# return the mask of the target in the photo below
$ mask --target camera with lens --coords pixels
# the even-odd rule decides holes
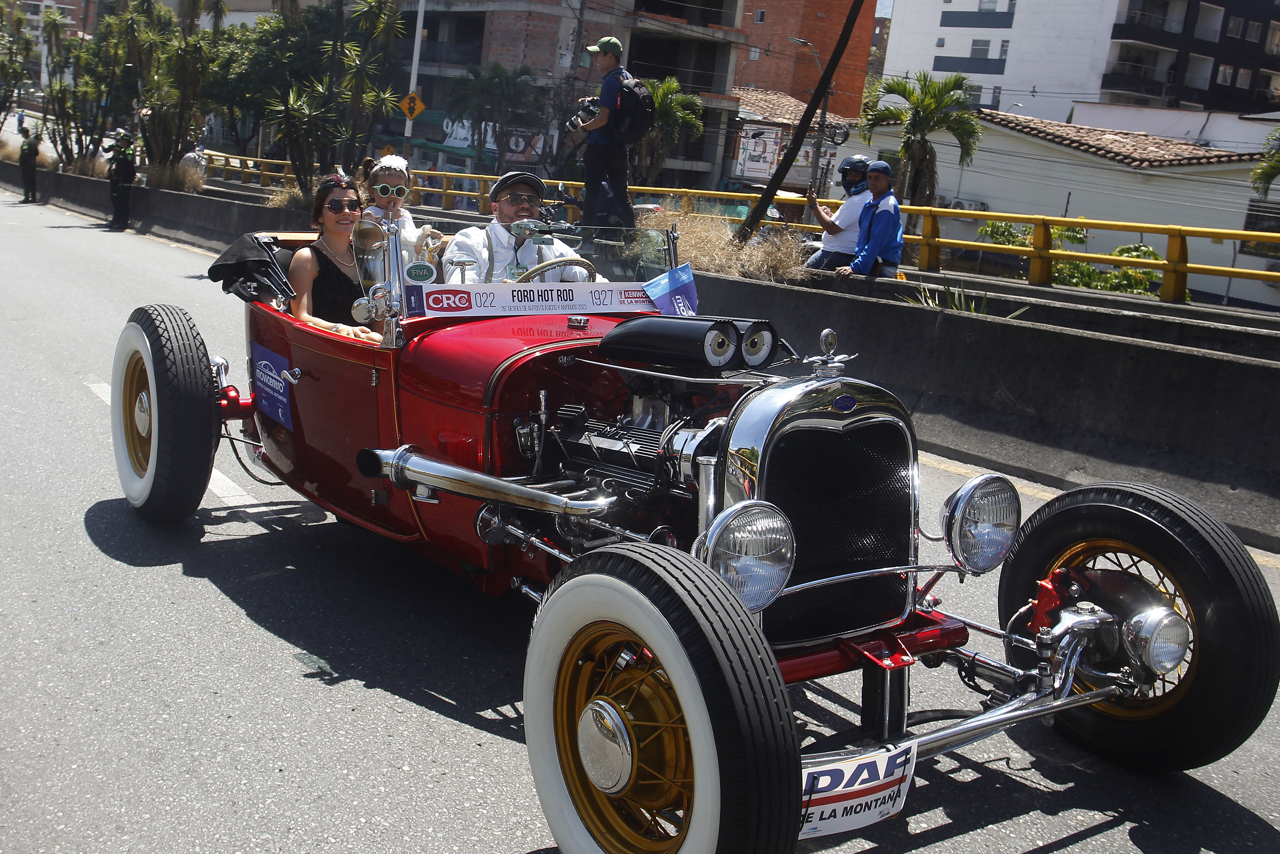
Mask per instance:
[[[597,116],[599,112],[599,99],[594,97],[579,98],[579,110],[567,121],[565,126],[567,131],[572,133],[580,129],[582,125],[588,122]]]

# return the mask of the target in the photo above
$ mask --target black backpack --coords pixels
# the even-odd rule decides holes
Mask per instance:
[[[621,80],[620,107],[611,115],[609,132],[615,143],[630,145],[636,144],[653,128],[655,117],[655,104],[652,94],[643,81],[638,78],[628,74]]]

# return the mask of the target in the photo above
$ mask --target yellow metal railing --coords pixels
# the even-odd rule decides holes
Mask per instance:
[[[901,206],[904,214],[921,216],[921,235],[907,234],[904,241],[920,246],[918,266],[921,271],[939,271],[944,247],[1029,257],[1028,283],[1050,285],[1054,261],[1069,260],[1119,267],[1133,267],[1158,270],[1163,274],[1160,295],[1162,301],[1184,301],[1188,274],[1251,279],[1280,283],[1280,272],[1190,263],[1188,238],[1280,244],[1280,233],[1108,221],[912,206]],[[1083,229],[1165,235],[1166,245],[1163,260],[1104,255],[1053,248],[1052,228],[1064,226]],[[488,197],[489,188],[500,176],[415,170],[408,202],[418,206],[423,195],[438,196],[442,210],[457,210],[459,199],[472,199],[481,215],[491,213]],[[208,175],[267,187],[278,181],[287,189],[297,185],[290,162],[206,151]],[[1002,221],[1033,226],[1029,247],[941,238],[941,222],[947,219]],[[739,222],[742,218],[698,212],[699,203],[756,204],[760,194],[638,186],[631,186],[630,194],[678,199],[681,214]],[[775,197],[774,206],[805,205],[805,197]],[[819,226],[788,222],[789,228],[809,232],[822,232]],[[554,182],[580,194],[584,186],[581,181]],[[819,201],[834,209],[840,207],[840,200],[824,199]],[[569,207],[568,219],[576,222],[578,210]],[[462,182],[475,182],[475,187],[467,190]],[[430,180],[434,186],[421,185]]]

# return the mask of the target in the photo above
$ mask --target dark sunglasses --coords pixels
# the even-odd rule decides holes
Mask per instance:
[[[347,199],[343,200],[337,199],[330,199],[325,204],[325,208],[330,212],[334,214],[342,213],[344,209],[349,212],[359,212],[362,206],[360,200],[356,199]]]
[[[535,194],[518,193],[512,192],[498,201],[507,201],[516,206],[523,204],[537,207],[541,205],[541,197]]]
[[[370,187],[376,195],[383,196],[394,196],[399,199],[404,199],[408,192],[408,188],[404,185],[394,186],[384,183]]]

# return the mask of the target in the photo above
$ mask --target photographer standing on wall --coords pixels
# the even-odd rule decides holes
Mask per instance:
[[[633,79],[621,64],[622,44],[616,37],[603,37],[597,44],[587,48],[603,78],[599,99],[599,114],[581,125],[581,129],[589,131],[588,142],[583,159],[585,188],[584,192],[583,223],[587,226],[601,225],[598,214],[602,182],[607,181],[612,192],[617,215],[626,228],[635,228],[634,212],[628,190],[629,181],[627,147],[624,140],[618,139],[624,82]]]

